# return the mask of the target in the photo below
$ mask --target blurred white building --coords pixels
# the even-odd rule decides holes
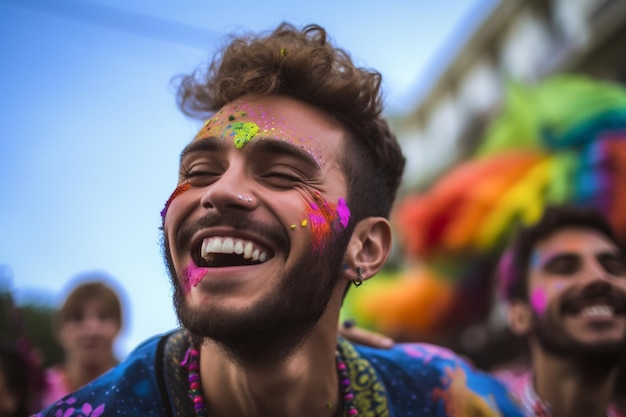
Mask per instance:
[[[490,116],[497,109],[503,93],[505,81],[509,79],[531,83],[551,74],[564,72],[585,74],[599,78],[626,83],[626,0],[501,0],[467,38],[445,68],[429,82],[429,87],[418,100],[416,107],[402,116],[391,119],[407,155],[407,167],[405,175],[405,187],[411,189],[423,189],[455,162],[467,156],[480,140]]]

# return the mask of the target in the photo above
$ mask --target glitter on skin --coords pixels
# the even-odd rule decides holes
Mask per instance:
[[[185,281],[181,284],[187,293],[191,290],[191,287],[196,287],[202,279],[207,272],[208,268],[196,266],[195,264],[191,263],[184,270],[184,277]]]
[[[532,291],[530,299],[530,303],[533,309],[538,315],[543,316],[547,308],[547,298],[545,292],[542,288],[538,288]]]
[[[252,106],[247,103],[242,103],[228,107],[228,115],[222,110],[206,122],[195,137],[193,141],[214,137],[224,139],[228,138],[234,140],[234,144],[239,150],[251,140],[263,136],[290,143],[303,149],[320,165],[322,164],[321,150],[317,144],[315,150],[310,144],[312,137],[304,135],[292,127],[282,118],[276,118],[271,115],[271,109],[266,109],[261,106]]]
[[[173,192],[167,201],[163,209],[160,214],[162,219],[163,220],[172,201],[183,193],[187,191],[188,191],[191,186],[190,184],[186,183],[179,185]]]

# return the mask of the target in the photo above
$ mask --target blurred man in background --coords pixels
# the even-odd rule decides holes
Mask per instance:
[[[508,301],[508,320],[510,329],[516,334],[527,338],[531,357],[531,372],[518,376],[504,374],[502,378],[522,404],[527,416],[547,417],[598,417],[623,415],[611,402],[618,376],[618,368],[626,354],[626,272],[625,253],[606,220],[595,211],[562,206],[548,208],[539,222],[518,232],[510,249],[510,263],[500,278]]]

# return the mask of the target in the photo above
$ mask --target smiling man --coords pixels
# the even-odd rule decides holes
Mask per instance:
[[[322,27],[309,26],[299,30],[285,23],[269,34],[236,37],[204,71],[180,79],[179,104],[187,114],[210,114],[209,120],[181,154],[178,184],[162,210],[163,250],[174,290],[174,305],[183,329],[146,341],[110,373],[57,403],[41,415],[108,415],[250,417],[415,416],[520,416],[502,385],[493,378],[473,370],[451,352],[434,346],[407,343],[384,351],[352,344],[338,336],[337,322],[344,295],[353,282],[357,287],[381,270],[390,253],[392,238],[388,219],[405,163],[399,145],[382,116],[381,77],[377,72],[355,67],[347,53],[331,45]]]
[[[509,302],[509,325],[514,333],[527,337],[531,353],[532,372],[517,378],[506,374],[503,378],[524,405],[526,416],[580,417],[621,416],[621,412],[609,403],[615,387],[620,362],[626,359],[626,260],[624,250],[601,215],[593,211],[568,207],[551,207],[537,224],[521,230],[514,241],[510,254],[510,265],[503,276]]]

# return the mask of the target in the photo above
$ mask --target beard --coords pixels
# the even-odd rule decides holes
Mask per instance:
[[[187,301],[181,278],[175,269],[168,240],[164,232],[162,240],[162,250],[173,288],[173,299],[176,312],[180,324],[190,331],[194,344],[198,345],[208,339],[214,342],[233,360],[244,362],[275,361],[288,357],[293,353],[315,326],[325,312],[337,282],[350,235],[347,230],[334,238],[322,249],[302,258],[292,270],[283,272],[278,288],[248,307],[245,311],[214,310],[207,306],[190,306]],[[241,226],[241,222],[234,219],[228,223]],[[257,226],[248,225],[244,229],[249,230]],[[269,230],[259,231],[268,235]]]
[[[572,359],[583,366],[593,368],[599,371],[611,369],[626,358],[626,333],[621,339],[591,343],[578,341],[567,333],[562,323],[562,318],[566,312],[564,307],[568,304],[589,297],[612,297],[623,300],[625,295],[613,289],[607,284],[602,283],[598,284],[592,284],[583,290],[577,297],[570,294],[564,294],[562,305],[558,317],[554,312],[550,315],[550,308],[541,319],[533,310],[533,332],[538,342],[543,349],[554,356]]]

